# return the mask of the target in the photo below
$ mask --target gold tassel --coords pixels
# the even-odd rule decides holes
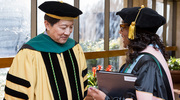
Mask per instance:
[[[141,8],[140,8],[135,20],[135,21],[132,22],[129,28],[129,31],[128,38],[132,40],[135,38],[136,26],[135,28],[136,22],[136,21],[142,8],[144,8],[144,5],[142,5]]]
[[[129,29],[129,31],[128,38],[133,40],[134,39],[135,31],[136,31],[135,28],[135,21],[133,21],[130,26]]]
[[[58,2],[63,3],[63,1],[61,0],[61,1]]]

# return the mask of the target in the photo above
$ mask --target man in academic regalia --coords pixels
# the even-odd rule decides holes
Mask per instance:
[[[149,8],[143,6],[141,7],[125,8],[118,12],[116,14],[120,16],[123,20],[122,24],[120,24],[120,29],[119,33],[120,33],[123,39],[124,47],[128,47],[127,57],[127,61],[125,65],[121,67],[120,72],[125,73],[129,73],[133,74],[137,76],[137,80],[136,80],[134,85],[135,89],[134,92],[129,92],[122,94],[125,96],[119,97],[111,97],[107,95],[103,92],[99,90],[92,87],[88,89],[88,94],[92,96],[94,99],[99,100],[126,100],[124,99],[132,100],[174,100],[174,96],[173,87],[171,76],[168,68],[166,60],[167,60],[167,55],[165,51],[165,47],[159,37],[156,33],[159,27],[166,23],[166,21],[164,17],[160,15],[155,11]]]
[[[74,40],[69,37],[73,30],[74,21],[72,20],[77,18],[82,13],[79,9],[68,4],[63,2],[55,1],[49,1],[42,3],[39,7],[45,14],[44,18],[45,20],[44,22],[46,29],[43,33],[37,36],[26,43],[22,47],[18,53],[15,57],[9,71],[7,75],[7,79],[5,89],[5,100],[23,100],[21,99],[30,100],[82,100],[86,97],[87,93],[87,69],[86,60],[82,49],[80,45]]]

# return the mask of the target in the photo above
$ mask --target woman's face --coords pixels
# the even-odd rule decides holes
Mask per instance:
[[[48,35],[52,38],[50,39],[52,39],[56,42],[62,44],[66,43],[67,40],[72,32],[73,28],[73,20],[61,20],[53,25],[54,26],[49,25],[51,24],[45,20],[45,26],[47,30]]]
[[[128,35],[129,31],[129,27],[127,23],[122,23],[124,24],[120,24],[120,31],[119,32],[123,40],[123,45],[124,43],[123,47],[126,48],[127,48],[128,45],[130,41],[129,42]]]

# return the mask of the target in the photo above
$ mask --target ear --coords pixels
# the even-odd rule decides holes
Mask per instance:
[[[47,30],[49,30],[51,26],[49,22],[46,20],[45,19],[44,24]]]

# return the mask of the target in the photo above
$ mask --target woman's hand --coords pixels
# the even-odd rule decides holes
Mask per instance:
[[[105,100],[106,94],[103,92],[93,87],[89,87],[91,88],[88,88],[88,95],[91,95],[92,96],[94,100]]]

